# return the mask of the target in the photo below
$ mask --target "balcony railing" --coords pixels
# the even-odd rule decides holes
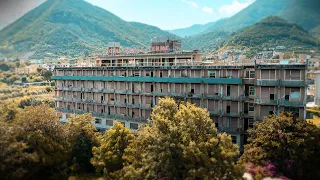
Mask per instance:
[[[306,104],[302,101],[295,101],[281,100],[280,103],[281,106],[296,107],[302,107]]]
[[[221,110],[209,110],[210,115],[218,116],[219,115],[220,117],[221,113]]]
[[[235,117],[239,117],[240,115],[240,113],[238,112],[226,112],[225,111],[224,116]]]
[[[120,94],[126,94],[127,92],[127,90],[123,90],[118,89],[114,90],[115,93]]]
[[[261,86],[286,86],[291,87],[300,86],[298,87],[302,86],[305,86],[306,84],[306,82],[302,80],[272,80],[258,79],[256,85]]]
[[[255,101],[255,103],[263,105],[277,105],[278,104],[278,100],[263,99],[256,98]]]

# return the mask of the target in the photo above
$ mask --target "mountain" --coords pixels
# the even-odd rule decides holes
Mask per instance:
[[[302,47],[305,48],[313,48],[320,45],[320,41],[316,40],[309,34],[307,30],[298,25],[294,23],[290,23],[287,21],[276,16],[272,16],[266,18],[255,24],[246,28],[235,33],[229,38],[222,43],[222,47],[231,46],[242,46],[252,48],[273,47],[280,46],[284,46],[289,49]]]
[[[225,19],[221,19],[219,20],[214,22],[210,22],[206,24],[196,24],[186,28],[182,28],[171,30],[169,30],[169,32],[181,37],[189,36],[193,36],[201,33],[206,31],[208,29],[215,26],[215,24],[216,24],[224,20]]]
[[[223,32],[230,34],[235,32],[240,29],[250,26],[256,23],[269,16],[278,16],[288,21],[293,22],[301,26],[305,29],[311,32],[315,28],[320,24],[320,0],[256,0],[256,1],[244,9],[233,16],[220,22],[209,28],[200,35],[196,37],[189,37],[187,41],[191,43],[197,41],[205,42],[206,39],[216,42],[217,35]],[[217,46],[217,44],[209,42],[215,46],[209,47],[206,44],[208,43],[199,44],[199,49],[211,49]]]
[[[113,14],[101,8],[92,5],[83,0],[48,0],[33,10],[32,10],[16,21],[0,31],[0,53],[10,55],[20,55],[28,53],[33,54],[32,57],[37,58],[42,58],[46,56],[76,56],[96,51],[103,52],[107,43],[113,41],[120,42],[122,46],[131,47],[136,47],[149,46],[151,38],[155,36],[172,36],[176,38],[173,34],[162,30],[156,27],[136,22],[129,22],[125,21]]]

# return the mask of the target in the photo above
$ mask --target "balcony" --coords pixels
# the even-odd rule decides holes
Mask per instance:
[[[256,85],[259,86],[278,86],[295,87],[304,87],[306,84],[306,82],[302,80],[266,80],[258,79]]]
[[[56,86],[55,89],[56,90],[63,90],[63,87]]]
[[[159,91],[154,91],[151,93],[155,96],[166,96],[166,93]]]
[[[127,107],[130,108],[140,108],[140,104],[129,104],[128,102]]]
[[[113,103],[115,104],[115,106],[123,107],[127,107],[127,104],[125,103],[117,102]]]
[[[84,92],[91,92],[92,90],[92,88],[82,88],[81,90]]]
[[[72,91],[81,91],[81,88],[72,87]]]
[[[231,100],[235,101],[239,101],[243,98],[240,96],[227,96],[223,95],[222,98],[223,100],[227,100],[231,101]]]
[[[281,100],[280,103],[281,106],[290,107],[304,107],[305,105],[306,104],[302,101],[295,101]]]
[[[96,93],[101,92],[103,91],[101,89],[93,88],[92,87],[92,92],[98,92]]]
[[[123,90],[117,89],[113,91],[117,94],[127,94],[127,90]]]
[[[239,128],[241,127],[237,128],[218,128],[218,132],[225,132],[229,134],[236,134],[242,133],[246,132],[242,129],[244,128]]]
[[[205,94],[204,97],[208,98],[206,99],[220,100],[221,98],[221,96],[219,95]]]
[[[283,80],[282,82],[281,80],[281,84],[282,86],[293,87],[302,87],[306,86],[306,82],[305,81],[297,80]]]
[[[230,113],[225,112],[224,115],[224,116],[233,117],[239,117],[240,115],[240,113],[238,112],[228,112]]]
[[[278,80],[265,80],[259,79],[256,81],[256,85],[259,86],[280,86],[280,81]]]
[[[168,92],[168,96],[175,97],[182,97],[182,98],[186,97],[186,94],[184,93],[178,93],[172,92]]]
[[[209,110],[210,115],[216,116],[220,116],[221,114],[221,110]]]
[[[57,97],[56,96],[55,101],[63,101],[65,99],[62,97]]]
[[[263,99],[256,98],[255,101],[256,104],[265,105],[278,105],[278,100]]]

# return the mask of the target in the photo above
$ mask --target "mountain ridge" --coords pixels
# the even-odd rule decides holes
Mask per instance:
[[[149,46],[151,38],[155,36],[168,36],[176,38],[178,37],[159,28],[141,23],[125,21],[108,11],[93,5],[83,0],[48,0],[29,12],[10,25],[0,31],[0,53],[5,54],[13,54],[26,53],[31,51],[35,51],[34,58],[42,58],[48,55],[47,51],[58,56],[76,56],[82,53],[103,52],[107,43],[111,41],[116,41],[127,47],[136,47]]]

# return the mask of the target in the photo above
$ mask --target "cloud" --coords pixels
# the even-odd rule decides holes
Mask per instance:
[[[202,10],[207,13],[212,14],[212,8],[208,7],[205,6],[205,8],[204,6]]]
[[[237,0],[234,0],[232,4],[228,5],[221,6],[219,9],[219,12],[224,16],[231,16],[235,14],[248,6],[254,2],[256,0],[248,0],[245,2],[241,3]]]
[[[190,6],[194,8],[198,8],[199,7],[197,3],[193,1],[187,1],[187,2]]]

